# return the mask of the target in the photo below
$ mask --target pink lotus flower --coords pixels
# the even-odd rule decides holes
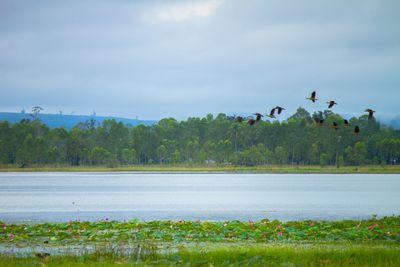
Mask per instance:
[[[283,232],[278,232],[279,237],[280,236],[283,236]]]
[[[9,237],[11,239],[12,239],[16,236],[14,234],[10,234]]]
[[[312,227],[316,224],[313,222],[312,222],[310,223],[310,227]]]
[[[182,219],[178,221],[178,223],[182,223],[186,222]]]
[[[3,223],[2,226],[3,228],[7,226],[7,224]]]
[[[375,224],[369,226],[368,229],[371,230],[376,227],[380,227],[379,226],[376,222]]]

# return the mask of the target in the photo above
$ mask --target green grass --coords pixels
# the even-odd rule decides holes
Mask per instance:
[[[0,165],[0,172],[18,172],[41,171],[65,171],[88,172],[119,171],[161,172],[243,172],[270,173],[400,173],[400,165],[376,165],[354,166],[344,166],[337,168],[334,166],[326,166],[324,167],[312,165],[308,166],[276,165],[244,166],[220,165],[211,166],[201,165],[196,165],[192,166],[186,165],[136,165],[112,167],[100,166],[30,166],[23,168],[16,165]]]
[[[146,221],[132,220],[125,222],[104,220],[95,222],[84,222],[74,221],[63,223],[44,223],[36,224],[26,223],[8,224],[0,221],[0,247],[9,249],[9,254],[0,254],[0,266],[117,266],[121,265],[144,266],[297,266],[400,266],[400,215],[381,218],[373,217],[369,220],[315,221],[292,221],[286,222],[263,220],[255,222],[251,221],[227,221],[223,222],[211,221]],[[36,257],[35,252],[51,252],[51,256],[44,258]]]
[[[326,245],[315,244],[309,245],[283,244],[250,244],[220,245],[210,244],[195,248],[181,247],[177,251],[160,253],[155,251],[138,250],[122,253],[118,251],[99,250],[95,252],[78,255],[52,255],[43,259],[31,255],[19,257],[12,255],[6,255],[0,256],[0,266],[80,266],[119,266],[123,265],[130,266],[400,266],[400,247],[363,244],[359,245],[346,244]]]

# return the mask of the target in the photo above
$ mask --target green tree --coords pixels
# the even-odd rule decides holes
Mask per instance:
[[[288,156],[288,152],[287,151],[284,147],[280,146],[276,147],[274,152],[276,160],[276,162],[282,165],[287,163]]]
[[[121,163],[126,165],[133,164],[137,162],[136,157],[137,157],[135,149],[131,149],[125,148],[121,151]]]
[[[94,165],[98,165],[115,166],[116,164],[116,157],[110,152],[104,148],[97,146],[95,146],[90,152],[89,158],[92,164]]]
[[[165,146],[164,145],[160,145],[157,149],[158,159],[159,157],[159,162],[160,164],[164,163],[165,158],[167,150]]]

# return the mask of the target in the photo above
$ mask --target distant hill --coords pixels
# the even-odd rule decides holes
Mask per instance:
[[[105,120],[110,119],[114,119],[119,122],[126,124],[130,124],[134,126],[139,124],[150,125],[157,123],[157,121],[153,120],[142,120],[123,118],[119,117],[105,116],[83,115],[72,115],[50,114],[39,114],[40,120],[51,128],[64,127],[68,129],[71,129],[79,123],[83,123],[86,121],[93,119],[95,120],[97,124],[101,124]],[[31,113],[2,112],[0,112],[0,121],[8,121],[14,123],[21,121],[23,119],[32,119]],[[391,116],[387,117],[383,116],[378,116],[377,120],[383,123],[396,129],[400,129],[400,115],[395,116]],[[347,117],[351,117],[351,115],[346,115]]]
[[[385,124],[386,125],[393,127],[395,129],[400,129],[400,115],[396,115],[398,116],[383,116],[377,117],[378,121]]]
[[[134,126],[139,124],[150,125],[157,123],[157,121],[149,120],[140,120],[124,118],[107,116],[81,115],[73,115],[51,114],[39,114],[40,120],[51,128],[66,127],[64,128],[71,129],[79,123],[83,123],[86,121],[93,119],[99,124],[108,119],[114,119],[119,122],[126,124],[130,124]],[[32,119],[31,113],[0,112],[0,121],[8,121],[14,123],[21,121],[23,119]]]
[[[396,118],[391,120],[388,124],[395,128],[396,129],[400,129],[400,116],[399,116]]]

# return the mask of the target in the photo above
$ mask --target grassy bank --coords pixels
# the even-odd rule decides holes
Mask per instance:
[[[316,166],[269,165],[255,166],[249,166],[215,165],[211,166],[201,165],[197,166],[181,165],[135,165],[114,167],[98,166],[30,166],[22,168],[16,165],[0,165],[0,172],[20,172],[43,171],[60,171],[83,172],[98,172],[121,171],[144,172],[236,172],[273,173],[400,173],[400,165],[376,165],[354,166],[343,166],[339,168],[335,166],[324,166],[326,167]]]
[[[174,252],[159,253],[152,251],[133,249],[130,254],[119,253],[118,251],[111,251],[99,250],[92,253],[77,255],[54,255],[42,257],[33,256],[17,257],[4,255],[0,257],[0,266],[12,266],[119,266],[123,265],[128,266],[400,266],[400,246],[351,245],[341,244],[328,246],[315,244],[306,246],[302,245],[285,244],[263,245],[259,244],[247,245],[239,244],[237,245],[210,245],[199,248],[181,248]]]
[[[147,221],[131,220],[126,222],[101,220],[96,222],[87,222],[73,221],[64,223],[16,224],[8,224],[0,222],[0,247],[3,251],[0,255],[0,266],[32,266],[36,265],[57,266],[115,266],[119,265],[146,266],[152,265],[161,266],[315,266],[400,266],[400,215],[381,218],[373,217],[369,220],[317,221],[294,221],[286,222],[263,220],[255,222],[251,221],[227,221],[223,222],[201,221]]]

